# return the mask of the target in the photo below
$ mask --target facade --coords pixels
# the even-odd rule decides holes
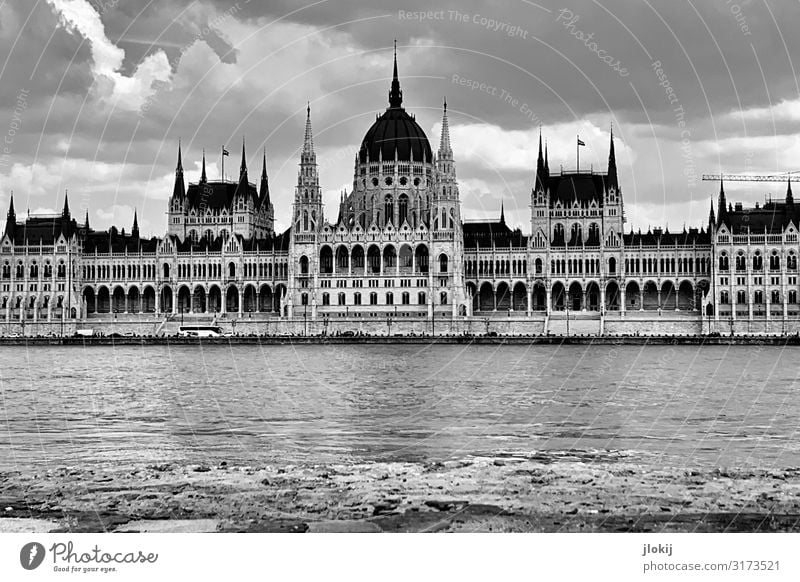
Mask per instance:
[[[0,249],[0,317],[15,325],[149,318],[165,324],[177,316],[197,319],[324,322],[407,321],[453,331],[452,322],[517,322],[507,330],[530,333],[563,333],[573,319],[591,333],[646,333],[659,329],[693,333],[717,331],[787,331],[796,329],[798,317],[797,257],[800,253],[797,230],[800,219],[789,184],[785,200],[750,209],[728,205],[723,186],[706,228],[626,232],[623,194],[617,171],[612,134],[606,171],[550,172],[548,153],[539,137],[537,167],[530,194],[530,234],[508,227],[501,207],[498,220],[480,221],[462,219],[454,153],[451,147],[446,102],[443,109],[441,140],[435,153],[414,116],[404,109],[395,56],[388,106],[367,131],[354,161],[352,190],[342,193],[335,221],[325,216],[309,108],[288,230],[277,234],[264,154],[259,187],[249,181],[243,142],[239,180],[235,182],[206,180],[204,155],[200,182],[185,186],[180,145],[165,237],[141,238],[135,217],[131,230],[96,231],[72,217],[67,199],[61,214],[17,220],[12,195]],[[666,320],[676,325],[662,329],[655,324]]]

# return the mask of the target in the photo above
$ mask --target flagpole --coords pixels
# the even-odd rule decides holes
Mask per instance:
[[[576,142],[576,158],[577,170],[576,174],[580,172],[579,157],[579,151],[580,143],[579,134],[575,137],[577,137]]]
[[[223,144],[222,148],[221,163],[221,171],[222,177],[221,175],[221,180],[224,184],[225,179],[224,174],[224,153],[225,149]]]

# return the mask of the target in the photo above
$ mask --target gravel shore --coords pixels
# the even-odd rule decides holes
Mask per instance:
[[[0,472],[0,531],[63,532],[137,531],[146,532],[189,531],[251,532],[400,532],[443,531],[556,532],[601,531],[641,532],[800,531],[800,469],[738,470],[646,469],[627,458],[615,458],[614,453],[588,459],[578,453],[523,455],[514,454],[430,463],[349,463],[318,465],[245,466],[159,465],[137,467],[99,466],[88,468],[65,467],[36,473]]]

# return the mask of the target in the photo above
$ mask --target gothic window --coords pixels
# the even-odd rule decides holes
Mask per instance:
[[[554,225],[553,232],[553,237],[552,244],[556,246],[563,246],[565,243],[565,235],[564,228],[563,224],[558,223]]]
[[[738,271],[742,271],[746,270],[746,260],[743,254],[738,254],[735,259],[736,266],[736,270]]]
[[[448,303],[448,299],[447,292],[441,292],[440,295],[440,304],[443,305],[447,305]]]
[[[419,292],[418,295],[418,304],[421,305],[425,305],[426,303],[426,293],[424,292]]]
[[[214,237],[213,232],[211,229],[207,229],[204,234],[205,237],[208,242],[210,242],[212,241]]]
[[[308,230],[309,228],[308,212],[304,210],[303,215],[303,230]]]
[[[301,298],[301,305],[306,306],[308,305],[308,293],[302,293]]]
[[[763,291],[759,290],[758,290],[754,292],[754,303],[757,304],[763,304]],[[773,292],[773,300],[775,297],[777,292]]]
[[[582,226],[578,223],[573,223],[571,227],[570,238],[569,246],[579,246],[583,243],[582,234]]]
[[[797,270],[797,256],[792,253],[791,252],[787,258],[787,269],[792,270]]]
[[[728,304],[729,302],[729,295],[727,291],[721,291],[720,296],[720,303],[723,304]]]
[[[446,273],[448,270],[448,258],[446,254],[442,253],[439,257],[439,269],[441,273]]]
[[[338,305],[343,306],[341,305],[346,305],[346,296],[344,292],[340,292],[338,295]]]
[[[233,279],[236,275],[236,266],[234,262],[230,262],[228,266],[229,277]]]
[[[403,305],[409,305],[410,303],[410,294],[407,292],[403,292],[401,296],[401,301]]]
[[[378,303],[378,294],[375,292],[371,292],[370,295],[370,305],[377,305]]]
[[[308,274],[309,270],[309,258],[304,255],[302,256],[301,256],[299,261],[300,271],[301,275],[305,275]]]
[[[790,290],[788,293],[788,302],[791,304],[796,304],[797,302],[797,292],[794,290]]]
[[[387,195],[385,198],[384,212],[386,224],[393,224],[394,210],[393,200],[391,195]]]
[[[322,294],[322,305],[325,306],[329,306],[330,304],[330,297],[329,293],[326,292]]]
[[[386,305],[393,305],[394,303],[393,297],[393,293],[391,292],[387,292],[385,297],[386,301]]]
[[[752,267],[754,271],[759,271],[763,270],[763,258],[759,252],[755,252],[757,253],[753,256],[752,263]]]
[[[190,230],[189,235],[190,241],[191,239],[192,244],[196,244],[199,240],[197,231],[193,229],[194,230]]]
[[[535,274],[537,275],[541,275],[543,266],[542,259],[538,257],[535,261]]]
[[[722,271],[728,271],[729,269],[729,259],[727,255],[723,253],[719,258],[719,270]]]
[[[781,293],[777,290],[773,290],[771,293],[771,301],[773,304],[777,304],[781,303],[780,294]],[[761,292],[757,290],[756,294],[761,294]],[[758,303],[762,303],[764,301],[755,301]]]
[[[745,291],[744,290],[741,290],[737,291],[737,304],[746,304],[747,302],[747,296]]]
[[[399,216],[398,220],[398,224],[401,225],[408,219],[408,196],[404,194],[399,197],[398,204]]]
[[[770,270],[779,270],[780,268],[780,258],[777,254],[777,251],[773,251],[773,253],[770,257]]]

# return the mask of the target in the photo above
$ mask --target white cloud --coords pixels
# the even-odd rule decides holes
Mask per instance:
[[[107,38],[100,15],[87,0],[47,0],[56,12],[62,25],[69,31],[78,33],[88,41],[91,47],[92,63],[91,67],[101,98],[114,106],[133,111],[137,111],[155,92],[154,84],[170,82],[171,70],[166,54],[161,50],[147,56],[140,64],[132,76],[125,76],[120,71],[126,53]]]

